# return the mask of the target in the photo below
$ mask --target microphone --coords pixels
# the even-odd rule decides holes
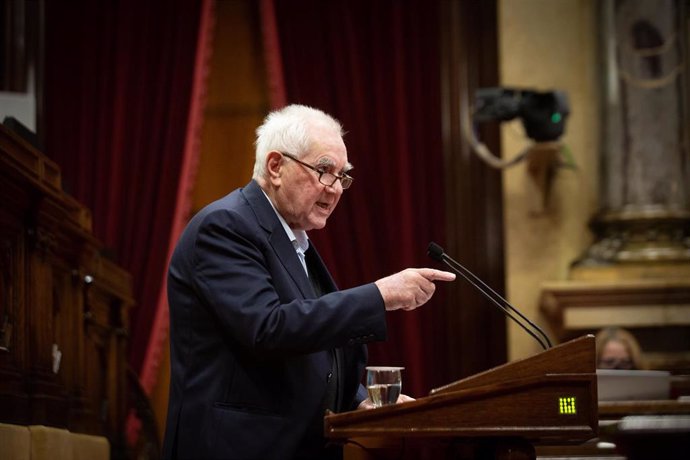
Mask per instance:
[[[443,248],[432,241],[428,247],[428,254],[432,259],[445,264],[452,270],[460,275],[485,296],[489,300],[500,309],[538,342],[545,351],[553,345],[544,331],[526,317],[505,299],[497,293],[469,270],[446,254]],[[514,312],[521,319],[519,319],[512,313]]]

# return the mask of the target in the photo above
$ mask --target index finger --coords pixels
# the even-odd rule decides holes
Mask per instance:
[[[422,276],[431,281],[452,281],[456,279],[456,274],[449,272],[440,270],[428,268],[421,268],[417,270]]]

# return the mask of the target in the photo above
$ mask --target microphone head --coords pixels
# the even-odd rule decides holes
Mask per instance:
[[[430,242],[429,246],[428,247],[428,255],[433,259],[439,262],[443,262],[443,260],[442,256],[444,253],[444,249],[440,246],[434,242]]]

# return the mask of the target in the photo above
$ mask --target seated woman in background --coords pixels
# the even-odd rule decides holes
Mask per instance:
[[[597,359],[597,368],[602,369],[624,369],[628,370],[641,369],[645,367],[642,362],[640,346],[634,336],[627,330],[617,327],[609,327],[601,330],[597,333],[595,338]]]

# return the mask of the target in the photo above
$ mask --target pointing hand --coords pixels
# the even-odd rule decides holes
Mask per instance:
[[[401,309],[409,311],[415,309],[424,304],[432,297],[436,287],[433,281],[455,281],[456,275],[449,272],[427,268],[410,268],[378,280],[375,283],[381,293],[384,300],[386,311]]]

